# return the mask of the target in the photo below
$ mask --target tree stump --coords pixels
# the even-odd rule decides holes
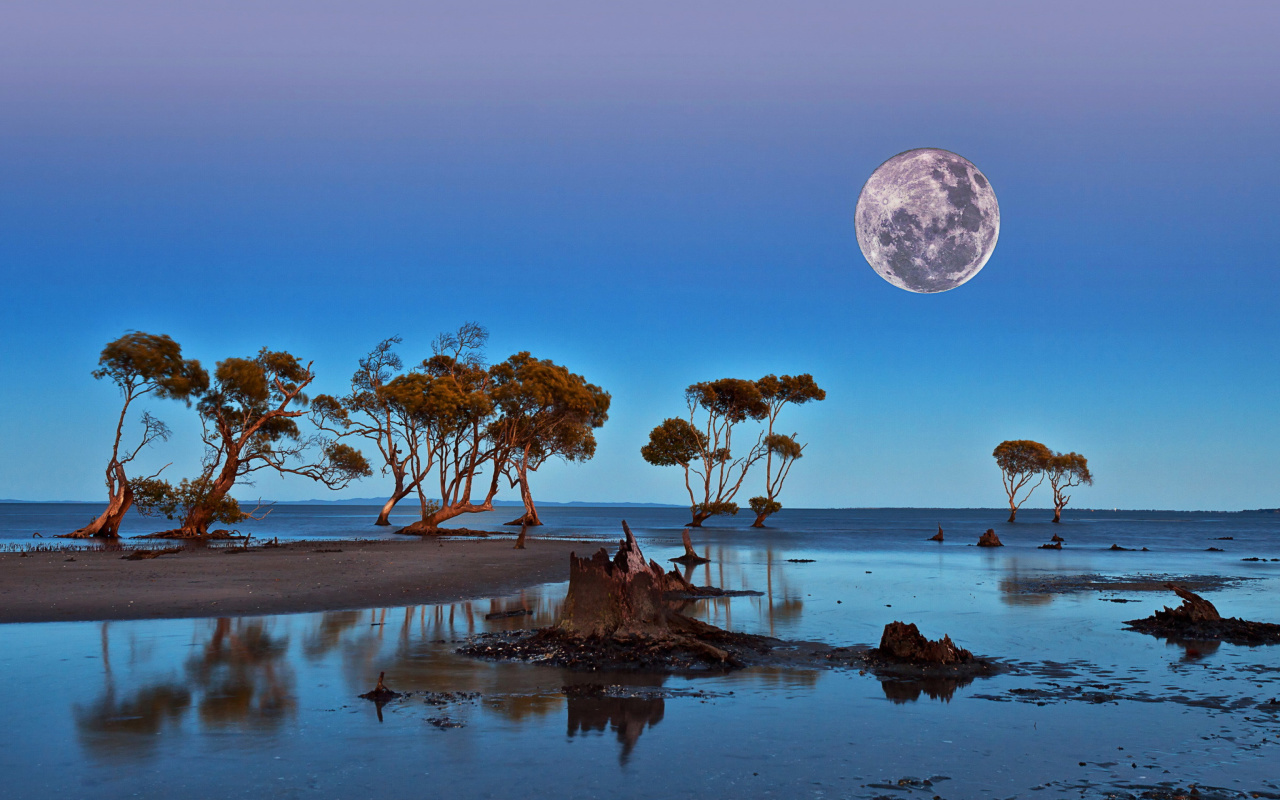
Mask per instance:
[[[993,529],[988,529],[980,538],[977,544],[978,547],[1001,547],[1003,544]]]
[[[968,663],[974,661],[972,653],[955,645],[946,634],[938,641],[927,640],[918,630],[917,625],[894,621],[885,626],[877,655],[895,661],[915,664],[948,665]]]
[[[390,700],[401,696],[401,694],[386,687],[384,681],[386,673],[381,671],[375,688],[369,692],[359,695],[360,698],[369,700],[379,703],[384,703]]]
[[[1056,533],[1051,537],[1051,542],[1058,543],[1064,542],[1066,540],[1060,536]]]
[[[1183,601],[1182,605],[1175,609],[1165,607],[1163,611],[1155,611],[1155,619],[1166,622],[1209,622],[1218,621],[1222,619],[1215,606],[1209,601],[1190,591],[1170,583],[1165,586],[1175,592]]]
[[[1062,541],[1052,541],[1042,545],[1038,549],[1043,549],[1062,550]]]
[[[670,632],[672,618],[679,616],[671,608],[666,593],[691,588],[676,572],[665,573],[655,560],[646,563],[632,532],[624,520],[625,537],[613,559],[603,547],[588,559],[571,554],[569,587],[556,628],[564,632],[585,636],[615,636],[619,634],[661,635]]]
[[[681,556],[669,559],[674,562],[680,563],[684,565],[696,565],[710,562],[710,558],[699,556],[693,549],[688,528],[685,528],[682,534],[685,553]]]
[[[939,523],[937,532],[932,538],[931,536],[930,541],[943,542],[944,540],[944,534],[942,526]]]
[[[521,524],[521,529],[513,549],[525,549],[525,546],[528,524]]]

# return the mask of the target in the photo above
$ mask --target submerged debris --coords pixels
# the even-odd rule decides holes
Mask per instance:
[[[1053,541],[1049,543],[1043,544],[1038,547],[1041,549],[1062,550],[1062,541]]]
[[[532,616],[534,612],[526,608],[505,611],[492,612],[485,615],[486,620],[528,616]]]
[[[1177,608],[1166,607],[1145,619],[1126,621],[1128,629],[1157,636],[1185,640],[1218,640],[1236,644],[1256,645],[1265,644],[1280,644],[1280,625],[1232,618],[1222,618],[1214,605],[1198,595],[1182,587],[1171,583],[1166,586],[1183,599],[1182,605]]]

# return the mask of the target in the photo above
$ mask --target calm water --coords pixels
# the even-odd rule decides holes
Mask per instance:
[[[1120,623],[1173,600],[1171,595],[1130,592],[1039,595],[1021,592],[1026,582],[1049,575],[1158,573],[1227,575],[1254,579],[1208,595],[1225,614],[1280,621],[1280,562],[1243,562],[1244,557],[1280,558],[1280,514],[1081,513],[1054,527],[1030,512],[1014,527],[997,511],[786,511],[766,533],[746,530],[749,518],[718,522],[695,537],[714,562],[693,572],[694,582],[761,590],[765,595],[700,602],[694,613],[725,628],[839,644],[874,643],[888,620],[915,621],[929,637],[948,633],[964,647],[1013,662],[1013,672],[959,687],[886,683],[854,670],[751,669],[726,676],[690,678],[584,674],[533,665],[482,663],[453,654],[459,640],[480,631],[549,624],[564,593],[563,583],[536,587],[517,596],[444,605],[248,618],[0,626],[0,706],[7,720],[0,756],[8,796],[133,797],[736,797],[1136,797],[1164,782],[1280,797],[1280,702],[1280,648],[1182,645],[1124,631]],[[650,558],[674,556],[683,514],[676,509],[548,509],[542,535],[616,539],[618,517],[630,520]],[[290,537],[367,533],[368,509],[283,506],[255,535]],[[433,706],[418,695],[378,709],[354,696],[369,689],[382,669],[398,690],[479,693]],[[12,537],[33,521],[51,530],[65,507],[5,506],[3,535]],[[625,685],[624,697],[568,698],[560,688],[578,681]],[[1008,547],[987,551],[968,546],[985,527],[995,527]],[[485,613],[530,608],[534,618],[485,621]],[[1034,549],[1056,530],[1068,540],[1062,552]],[[948,543],[925,542],[941,521]],[[1107,552],[1113,541],[1150,552]],[[505,511],[472,527],[487,527],[515,515]],[[932,786],[898,782],[932,777]]]

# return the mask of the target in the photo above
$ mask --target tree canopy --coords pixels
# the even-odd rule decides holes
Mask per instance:
[[[263,348],[254,358],[231,357],[218,362],[212,380],[195,403],[201,422],[205,453],[201,474],[174,487],[163,481],[147,484],[144,511],[169,515],[181,508],[182,522],[176,536],[204,536],[212,522],[242,514],[237,505],[234,512],[229,511],[228,494],[232,487],[262,469],[310,478],[336,489],[372,472],[362,454],[350,446],[319,434],[304,437],[296,419],[306,414],[309,401],[303,390],[316,378],[313,370],[290,353]]]

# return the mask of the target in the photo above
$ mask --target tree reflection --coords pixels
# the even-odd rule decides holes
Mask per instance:
[[[292,693],[293,675],[284,658],[287,652],[287,637],[274,637],[268,632],[265,620],[218,618],[209,641],[200,654],[188,662],[187,669],[193,683],[204,691],[198,705],[200,721],[210,727],[246,726],[251,727],[277,727],[285,717],[296,709],[296,701]]]
[[[196,642],[202,642],[199,653],[187,661],[182,677],[171,674],[153,678],[130,692],[120,691],[110,661],[109,623],[103,623],[101,632],[105,686],[102,695],[92,704],[73,707],[76,728],[87,750],[106,757],[152,755],[166,731],[176,731],[194,707],[200,724],[208,728],[246,727],[275,728],[296,709],[292,672],[285,662],[288,638],[271,635],[266,620],[217,618],[210,631],[208,621],[196,621]]]

